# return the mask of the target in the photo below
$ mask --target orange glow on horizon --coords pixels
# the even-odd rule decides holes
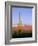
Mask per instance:
[[[23,25],[25,26],[20,25],[19,27],[19,25],[15,27],[12,27],[12,30],[16,31],[15,30],[19,31],[17,30],[21,30],[28,31],[26,30],[31,31],[32,31],[32,26],[30,25]]]

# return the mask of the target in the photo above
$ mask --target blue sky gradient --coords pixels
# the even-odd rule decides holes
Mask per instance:
[[[24,8],[16,7],[12,7],[12,24],[16,24],[17,25],[19,21],[19,13],[20,11],[20,16],[22,23],[23,24],[27,24],[32,25],[32,8]]]

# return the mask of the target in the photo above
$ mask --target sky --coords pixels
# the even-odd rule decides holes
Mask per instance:
[[[26,8],[22,7],[24,8],[20,7],[12,7],[12,25],[15,25],[13,24],[17,25],[19,21],[19,13],[20,11],[20,16],[22,23],[23,24],[27,24],[28,26],[28,24],[31,25],[32,25],[32,8],[24,7]]]

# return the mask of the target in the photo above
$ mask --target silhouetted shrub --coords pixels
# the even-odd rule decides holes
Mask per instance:
[[[19,31],[14,31],[13,35],[12,33],[12,38],[21,38],[28,37],[32,37],[32,32],[27,32],[23,31],[22,33],[22,30],[17,30]]]

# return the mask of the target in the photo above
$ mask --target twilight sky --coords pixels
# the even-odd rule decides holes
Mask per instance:
[[[12,7],[12,25],[15,24],[17,25],[19,21],[19,13],[20,11],[20,16],[22,23],[23,24],[27,24],[32,25],[32,8],[26,8],[16,7]]]

